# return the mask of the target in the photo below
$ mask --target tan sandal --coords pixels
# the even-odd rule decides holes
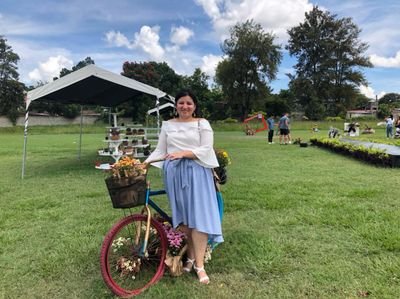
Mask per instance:
[[[199,281],[200,283],[208,285],[210,282],[210,280],[204,268],[204,266],[202,267],[196,267],[196,265],[193,265],[193,267],[195,271],[196,272],[199,279]],[[204,272],[206,275],[200,278],[199,274],[200,272]]]
[[[187,273],[190,273],[194,265],[195,261],[195,259],[193,259],[187,258],[187,261],[185,263],[185,267],[182,268],[183,271]],[[189,263],[190,265],[190,266],[188,265]]]

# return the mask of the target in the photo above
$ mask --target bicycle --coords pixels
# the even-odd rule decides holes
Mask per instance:
[[[144,206],[140,214],[131,214],[119,220],[107,233],[101,246],[100,257],[101,273],[104,281],[111,291],[116,295],[122,297],[131,297],[139,294],[154,284],[163,276],[165,269],[165,260],[168,248],[168,243],[166,233],[163,226],[163,222],[167,222],[172,226],[172,219],[168,214],[151,199],[151,197],[166,194],[166,190],[150,190],[150,183],[146,181],[146,189],[144,202]],[[222,198],[219,193],[219,204],[221,220],[222,220]],[[155,210],[159,216],[155,217],[151,212],[149,206]]]

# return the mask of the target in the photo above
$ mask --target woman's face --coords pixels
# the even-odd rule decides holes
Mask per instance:
[[[179,118],[186,119],[191,119],[196,108],[196,106],[194,103],[193,99],[189,96],[184,96],[180,98],[179,98],[176,104],[176,109],[179,116]]]

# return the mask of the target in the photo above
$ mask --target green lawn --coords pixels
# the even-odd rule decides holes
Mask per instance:
[[[215,136],[216,146],[227,150],[231,154],[232,164],[229,168],[229,182],[223,188],[226,209],[223,223],[225,242],[216,249],[207,268],[212,282],[207,286],[200,285],[193,275],[172,278],[167,275],[157,284],[145,292],[140,298],[359,298],[368,294],[368,298],[398,298],[400,291],[400,199],[398,195],[400,170],[373,166],[314,147],[301,148],[295,145],[266,144],[265,133],[245,137],[241,132],[217,132]],[[0,131],[0,298],[113,298],[100,277],[99,252],[103,237],[114,222],[122,216],[122,211],[113,209],[104,184],[104,174],[94,168],[97,148],[101,147],[104,135],[101,131],[86,129],[89,133],[83,135],[82,160],[76,160],[79,135],[61,131],[34,129],[29,137],[26,177],[21,181],[21,167],[23,136],[20,130]],[[293,138],[308,139],[311,135],[310,129],[292,130]],[[150,175],[153,186],[161,187],[160,173],[155,168]],[[166,198],[161,198],[162,205],[166,207]],[[384,136],[383,128],[377,134]]]

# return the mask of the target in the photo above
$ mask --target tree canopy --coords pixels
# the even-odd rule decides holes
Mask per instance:
[[[218,64],[216,71],[216,81],[222,88],[224,94],[228,100],[228,105],[232,108],[232,112],[243,119],[247,116],[249,112],[265,99],[270,92],[268,84],[271,80],[275,79],[282,56],[279,45],[274,44],[275,36],[269,33],[264,32],[260,24],[255,23],[252,19],[245,22],[236,24],[230,31],[230,37],[224,41],[221,47],[222,51],[226,58]]]
[[[308,117],[312,119],[322,118],[326,115],[337,115],[343,113],[353,105],[359,92],[358,88],[361,84],[368,85],[361,68],[373,67],[367,56],[362,56],[369,46],[359,40],[360,29],[352,22],[351,18],[338,18],[328,12],[324,12],[316,6],[310,12],[306,13],[304,22],[299,25],[288,30],[289,38],[287,48],[291,56],[295,56],[297,60],[295,67],[295,75],[289,75],[290,81],[289,85],[305,109]]]
[[[19,74],[17,70],[17,64],[20,58],[12,49],[12,47],[7,44],[7,40],[2,36],[0,36],[0,114],[8,115],[7,116],[11,121],[15,125],[18,116],[18,112],[21,107],[22,109],[24,103],[23,96],[24,85],[18,81],[19,77]]]

